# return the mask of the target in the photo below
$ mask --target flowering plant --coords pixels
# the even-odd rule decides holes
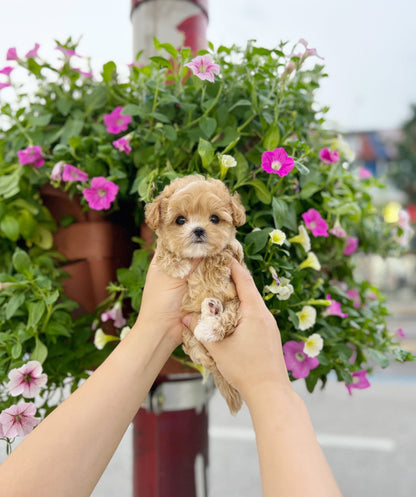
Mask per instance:
[[[0,70],[2,129],[0,143],[0,437],[9,440],[36,426],[35,405],[46,415],[61,399],[59,393],[64,385],[73,389],[101,362],[134,322],[140,304],[150,251],[140,240],[144,203],[150,201],[174,177],[196,173],[219,178],[240,195],[247,212],[247,222],[238,232],[247,264],[264,299],[279,323],[287,366],[293,379],[304,378],[311,392],[319,381],[324,385],[331,372],[350,389],[368,386],[366,375],[375,362],[385,368],[391,359],[406,360],[412,356],[398,347],[397,338],[386,328],[384,297],[367,281],[358,282],[354,274],[354,256],[359,252],[389,254],[398,252],[391,226],[386,225],[371,203],[368,186],[381,186],[374,177],[361,179],[350,165],[349,150],[338,134],[325,128],[325,108],[317,109],[313,94],[325,72],[322,65],[314,63],[319,55],[302,40],[291,49],[284,43],[271,51],[249,42],[246,48],[211,47],[193,59],[190,51],[154,41],[161,53],[145,65],[132,64],[123,78],[113,61],[105,64],[99,77],[93,77],[88,59],[79,56],[71,40],[56,46],[59,59],[56,64],[41,59],[38,44],[23,57],[13,48],[7,52],[7,66]],[[70,197],[78,198],[85,211],[93,211],[114,222],[130,226],[136,247],[129,266],[117,269],[117,280],[108,284],[109,297],[92,312],[75,317],[76,303],[63,293],[63,257],[53,246],[57,225],[41,196],[44,185],[67,192]],[[34,90],[18,83],[19,73],[32,81]],[[65,215],[58,224],[65,228],[76,221]],[[186,363],[180,347],[173,356]],[[106,322],[113,324],[113,334],[106,329]],[[34,404],[24,400],[36,397]]]

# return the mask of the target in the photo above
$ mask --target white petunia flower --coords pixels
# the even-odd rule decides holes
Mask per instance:
[[[95,347],[99,350],[102,350],[105,346],[109,340],[108,339],[109,336],[105,334],[101,328],[100,328],[96,330],[94,338],[94,343]]]
[[[286,236],[284,232],[278,229],[275,229],[269,233],[269,235],[273,244],[282,245],[286,239]]]
[[[310,252],[311,246],[310,239],[306,229],[303,225],[299,225],[299,234],[289,239],[289,242],[294,243],[299,243],[303,247],[306,252]]]
[[[298,269],[311,268],[318,271],[321,269],[321,265],[317,257],[314,253],[315,252],[308,252],[307,257],[299,266]]]
[[[130,332],[131,328],[128,326],[124,326],[121,331],[120,334],[120,340],[124,339],[126,335]]]
[[[237,162],[235,158],[230,155],[224,154],[222,155],[220,155],[220,166],[227,168],[237,167]]]
[[[318,356],[323,347],[324,343],[324,342],[322,338],[318,333],[315,333],[308,337],[303,350],[306,355],[310,357],[314,357]]]
[[[306,305],[301,310],[295,314],[298,316],[299,322],[298,328],[303,331],[310,328],[314,326],[316,321],[316,310],[314,307]]]

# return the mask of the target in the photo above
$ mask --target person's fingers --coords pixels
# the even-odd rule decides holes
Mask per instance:
[[[263,304],[263,300],[259,294],[258,290],[250,273],[247,268],[243,267],[237,260],[233,259],[231,265],[231,276],[233,280],[236,287],[237,293],[241,301],[246,302],[261,301]]]

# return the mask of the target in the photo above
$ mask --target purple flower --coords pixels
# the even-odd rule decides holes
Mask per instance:
[[[101,321],[105,322],[111,318],[114,322],[114,326],[117,328],[122,328],[126,323],[127,322],[122,313],[121,303],[120,302],[116,302],[116,303],[111,310],[101,314]]]
[[[73,68],[73,72],[74,71],[78,72],[81,76],[88,78],[93,78],[93,74],[92,72],[84,71],[80,70],[82,69],[77,68]]]
[[[104,114],[104,123],[106,127],[108,132],[112,134],[117,134],[123,131],[127,131],[128,125],[132,120],[131,116],[127,115],[121,115],[123,107],[119,106],[114,109],[110,114]]]
[[[347,235],[345,231],[342,227],[338,220],[336,222],[333,227],[328,232],[338,238],[345,238]]]
[[[27,51],[26,57],[27,59],[32,58],[36,58],[38,55],[38,50],[40,46],[38,43],[36,43],[33,49],[31,49],[28,53]]]
[[[62,179],[62,175],[65,164],[63,161],[58,161],[53,167],[50,176],[53,181],[58,181]]]
[[[366,179],[372,177],[372,174],[370,170],[364,167],[360,167],[358,173],[359,180],[360,179]]]
[[[341,304],[339,302],[332,299],[330,294],[326,294],[326,299],[331,301],[331,303],[327,308],[325,312],[326,315],[333,315],[338,316],[344,318],[348,317],[348,314],[342,312],[341,308]]]
[[[207,55],[198,56],[193,59],[188,63],[184,65],[190,68],[195,75],[202,80],[207,80],[213,83],[214,81],[214,75],[218,75],[220,71],[220,68],[218,64],[213,63],[212,59],[210,55],[206,54]]]
[[[113,146],[120,151],[125,152],[128,156],[132,150],[130,143],[131,137],[126,136],[112,142]]]
[[[119,189],[119,188],[115,183],[108,181],[103,177],[93,177],[90,188],[85,188],[82,193],[84,197],[88,203],[89,207],[94,210],[107,210],[111,207],[111,203],[114,201]]]
[[[0,415],[0,423],[4,437],[11,438],[18,436],[24,436],[30,433],[35,426],[41,421],[40,418],[35,418],[36,408],[34,404],[31,402],[29,403],[22,403],[15,405],[3,410]]]
[[[319,156],[321,160],[324,164],[331,164],[335,162],[339,161],[339,155],[338,153],[335,149],[331,152],[329,148],[324,148],[319,152]]]
[[[77,54],[76,53],[74,50],[70,49],[68,49],[59,45],[58,45],[54,48],[57,50],[61,51],[65,56],[66,57],[70,58],[71,56],[75,56],[81,58],[81,56]]]
[[[37,168],[43,167],[44,162],[41,146],[30,146],[25,149],[18,151],[17,154],[19,161],[20,165],[32,165]]]
[[[7,52],[6,59],[7,60],[15,60],[15,61],[19,60],[16,49],[15,47],[10,47]]]
[[[0,81],[0,90],[11,86],[11,83],[9,82],[5,83],[1,83]]]
[[[64,164],[63,167],[62,176],[62,180],[67,182],[72,181],[79,181],[83,182],[88,181],[88,174],[85,172],[70,164]]]
[[[286,176],[290,172],[291,172],[294,166],[294,160],[291,156],[290,158],[283,147],[274,149],[273,151],[266,151],[262,154],[261,163],[261,167],[268,173],[277,174],[281,177]]]
[[[352,375],[352,383],[350,384],[346,384],[346,386],[350,395],[352,395],[352,391],[351,391],[353,388],[358,389],[363,389],[367,388],[371,386],[366,376],[366,370],[360,370],[362,371],[353,372]]]
[[[8,66],[4,67],[4,68],[0,70],[0,74],[2,74],[8,76],[9,76],[11,72],[12,72],[14,68],[10,66]]]
[[[305,48],[305,52],[303,57],[304,59],[310,56],[315,56],[323,60],[324,60],[324,58],[320,56],[315,48],[310,48],[308,47],[308,43],[306,40],[302,39],[300,39],[298,43],[301,43]]]
[[[15,397],[21,395],[27,398],[35,398],[39,393],[41,388],[47,384],[47,375],[42,372],[42,365],[36,360],[28,362],[19,368],[12,369],[8,375],[10,382],[6,385],[10,394]]]
[[[308,229],[310,229],[314,237],[321,236],[328,237],[328,226],[326,222],[322,217],[319,212],[315,209],[312,208],[301,215]]]
[[[347,237],[347,241],[346,245],[344,249],[343,255],[347,256],[351,255],[357,250],[358,244],[358,238],[354,237]]]
[[[315,357],[308,357],[304,352],[304,342],[297,342],[292,340],[287,342],[283,345],[283,351],[287,370],[292,372],[292,376],[296,379],[305,378],[309,375],[310,370],[314,369],[319,366],[319,360]]]
[[[406,335],[403,329],[402,328],[398,328],[395,333],[395,337],[396,336],[400,338],[405,338],[406,336]]]

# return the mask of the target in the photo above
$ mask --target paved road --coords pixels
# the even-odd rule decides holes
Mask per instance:
[[[336,381],[329,381],[324,391],[317,391],[310,395],[302,382],[294,383],[295,389],[304,399],[307,405],[320,442],[345,497],[416,497],[416,362],[401,365],[394,364],[386,370],[376,370],[370,379],[371,389],[355,391],[353,396],[349,396],[345,387]],[[261,495],[259,472],[254,437],[248,412],[245,408],[234,418],[230,416],[221,397],[216,393],[210,403],[210,488],[209,497],[256,497]],[[131,497],[131,464],[132,456],[130,430],[126,435],[102,479],[93,493],[93,497]],[[391,320],[391,330],[401,327],[408,333],[403,345],[412,349],[416,344],[416,316],[407,311]]]

